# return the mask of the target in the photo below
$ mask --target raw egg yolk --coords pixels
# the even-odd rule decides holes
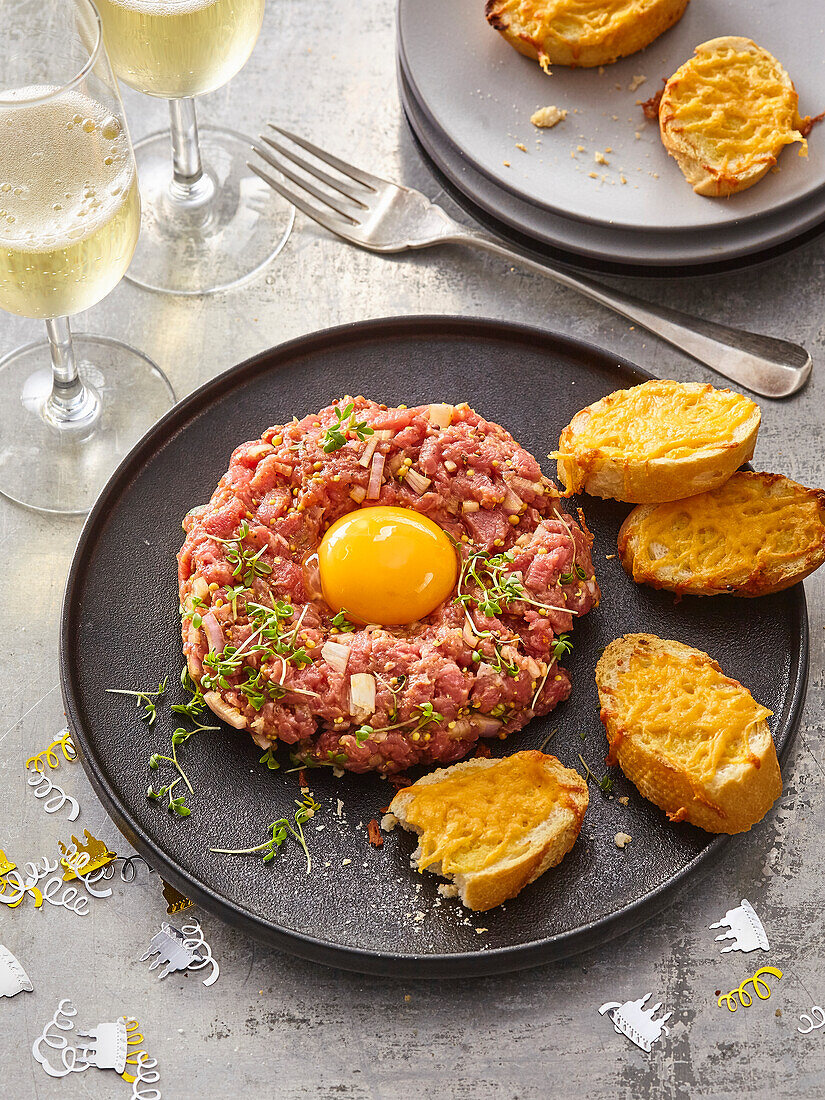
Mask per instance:
[[[374,506],[351,512],[334,523],[323,537],[318,552],[320,578],[324,600],[336,611],[345,610],[348,617],[361,622],[391,626],[411,623],[425,617],[447,598],[455,586],[457,575],[457,557],[454,547],[443,530],[430,519],[412,510],[388,506]]]

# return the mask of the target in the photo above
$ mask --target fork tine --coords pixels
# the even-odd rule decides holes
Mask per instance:
[[[351,190],[347,190],[342,180],[336,180],[289,149],[267,136],[262,134],[260,139],[279,153],[302,169],[313,178],[318,180],[366,210],[368,206],[360,200]]]
[[[253,147],[258,155],[268,164],[309,194],[349,221],[353,224],[358,224],[357,220],[353,215],[342,209],[336,202],[333,197],[323,192],[308,181],[295,174],[286,166],[255,144]],[[362,208],[367,209],[363,204],[359,204]]]
[[[381,186],[389,182],[355,167],[325,151],[303,138],[272,123],[267,123],[273,130],[297,144],[320,160],[372,190],[379,189],[376,185]]]
[[[333,233],[340,236],[348,236],[346,231],[351,228],[347,223],[310,205],[292,190],[274,179],[251,162],[247,162],[247,167],[266,183],[308,217]]]

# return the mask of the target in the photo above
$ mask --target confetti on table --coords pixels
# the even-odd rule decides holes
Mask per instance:
[[[163,921],[160,931],[156,933],[139,961],[145,961],[153,955],[157,956],[148,969],[153,970],[165,963],[165,968],[159,976],[164,980],[171,972],[189,970],[197,971],[211,964],[212,970],[210,974],[204,981],[204,985],[213,985],[219,975],[219,966],[212,956],[210,947],[205,941],[199,924],[185,925],[182,931]]]
[[[714,929],[726,927],[729,931],[716,937],[717,942],[732,939],[733,943],[721,949],[723,953],[734,951],[750,952],[760,948],[768,952],[770,946],[766,932],[760,919],[747,899],[743,899],[739,907],[729,910],[721,920],[708,927]]]
[[[800,1013],[800,1021],[809,1025],[805,1028],[796,1028],[800,1034],[808,1034],[825,1026],[825,1012],[821,1006],[815,1005],[811,1008],[810,1013]]]
[[[623,1034],[644,1051],[651,1052],[652,1044],[663,1034],[670,1034],[665,1022],[672,1017],[672,1011],[657,1019],[652,1018],[662,1006],[661,1002],[655,1004],[652,1009],[646,1011],[644,1007],[653,994],[649,993],[636,1001],[616,1002],[607,1002],[597,1010],[603,1015],[607,1013],[612,1022],[617,1033]]]
[[[46,813],[52,814],[58,811],[65,805],[69,804],[69,821],[75,821],[79,814],[79,804],[74,798],[66,793],[59,785],[55,784],[47,774],[36,769],[28,772],[27,779],[28,784],[34,788],[35,797],[44,801],[43,807]]]
[[[78,1039],[88,1039],[92,1041],[78,1046],[78,1057],[85,1061],[88,1066],[93,1066],[99,1069],[114,1069],[118,1074],[122,1074],[126,1068],[127,1046],[126,1018],[120,1017],[116,1021],[99,1023],[96,1027],[86,1032],[77,1032]]]
[[[28,895],[34,899],[36,909],[43,906],[43,895],[36,885],[36,877],[34,883],[24,880],[17,869],[16,864],[9,860],[4,851],[0,848],[0,902],[11,908],[17,908]]]
[[[19,960],[4,946],[0,944],[0,997],[12,997],[23,991],[31,992],[33,988],[31,981]]]
[[[88,1068],[88,1064],[78,1059],[78,1049],[69,1044],[65,1036],[57,1034],[55,1030],[66,1032],[73,1029],[73,1019],[78,1013],[70,999],[61,1000],[53,1017],[46,1025],[41,1034],[32,1044],[32,1055],[50,1077],[63,1077],[73,1072],[81,1072]],[[50,1062],[49,1051],[60,1052],[60,1066],[56,1067]],[[44,1045],[48,1050],[42,1049]]]
[[[67,728],[62,731],[58,739],[54,741],[45,749],[27,759],[24,766],[28,770],[33,766],[38,771],[43,771],[45,764],[51,769],[57,768],[60,762],[60,758],[55,750],[60,749],[65,760],[70,763],[76,761],[77,753],[72,739],[70,730]]]
[[[737,988],[719,996],[717,1003],[720,1008],[724,1001],[731,1012],[737,1011],[737,1003],[743,1007],[749,1007],[753,1002],[753,997],[746,987],[751,984],[757,997],[762,1000],[768,1000],[772,993],[767,981],[761,976],[767,974],[779,979],[783,978],[783,971],[773,967],[762,967],[754,975],[744,980]]]
[[[191,900],[180,892],[173,886],[163,879],[163,896],[167,903],[167,914],[174,915],[183,912],[195,905]]]
[[[64,881],[71,881],[79,877],[83,878],[106,866],[118,858],[116,853],[109,851],[106,844],[94,837],[88,829],[84,829],[85,843],[81,843],[76,836],[72,835],[71,844],[67,846],[60,842],[58,846],[63,854],[60,863],[65,869],[63,876]]]

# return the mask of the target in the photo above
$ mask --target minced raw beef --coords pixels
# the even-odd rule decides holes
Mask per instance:
[[[480,737],[506,736],[570,695],[570,677],[553,656],[557,638],[600,600],[590,555],[592,538],[585,526],[561,509],[558,489],[504,428],[481,417],[465,404],[390,408],[359,397],[344,422],[344,445],[325,451],[349,398],[298,421],[268,429],[260,439],[239,445],[208,505],[193,509],[184,520],[186,539],[178,557],[184,650],[189,672],[212,711],[235,728],[248,730],[262,749],[285,742],[300,761],[392,774],[416,765],[449,764],[470,754]],[[320,595],[315,554],[325,531],[346,512],[378,504],[409,508],[429,516],[451,537],[463,562],[478,553],[476,574],[486,583],[486,553],[521,597],[495,603],[465,572],[460,603],[455,592],[426,619],[401,627],[360,626],[339,620]],[[351,676],[366,673],[374,682],[374,703],[366,712],[350,695]],[[371,437],[346,428],[357,421],[374,429]]]

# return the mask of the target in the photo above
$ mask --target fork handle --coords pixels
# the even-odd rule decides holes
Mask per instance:
[[[812,359],[806,348],[792,342],[715,323],[627,295],[580,276],[576,276],[530,259],[483,234],[461,227],[461,232],[452,233],[445,239],[475,247],[516,263],[522,267],[551,278],[635,322],[724,376],[765,397],[778,398],[789,396],[803,387],[811,373]]]

